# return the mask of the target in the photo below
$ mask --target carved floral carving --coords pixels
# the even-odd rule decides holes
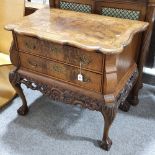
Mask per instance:
[[[123,89],[117,98],[115,103],[109,106],[103,101],[105,100],[100,101],[89,96],[84,95],[81,93],[80,92],[78,93],[71,90],[62,88],[58,86],[52,84],[48,85],[38,81],[37,80],[32,78],[33,77],[23,76],[23,75],[16,72],[11,72],[9,77],[10,77],[11,84],[12,83],[16,83],[20,84],[22,83],[26,85],[27,87],[32,89],[33,90],[38,90],[45,95],[48,96],[54,100],[60,101],[65,103],[70,104],[76,105],[78,104],[85,108],[87,108],[91,110],[102,111],[104,111],[110,109],[113,111],[113,110],[118,109],[118,106],[125,101],[129,93],[129,92],[133,86],[133,84],[135,81],[138,75],[138,73],[136,70],[132,76],[131,76]]]

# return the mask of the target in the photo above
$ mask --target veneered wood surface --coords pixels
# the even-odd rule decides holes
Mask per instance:
[[[155,0],[149,0],[149,3],[151,3],[155,5]]]
[[[32,54],[38,56],[44,57],[49,59],[56,60],[73,65],[79,67],[81,61],[82,69],[86,68],[87,69],[94,70],[98,72],[102,72],[102,66],[103,58],[103,54],[94,52],[89,52],[82,50],[81,49],[69,46],[63,46],[59,44],[53,43],[35,38],[21,35],[17,35],[17,37],[18,47],[21,52],[26,52],[24,53]]]
[[[92,90],[96,92],[101,92],[101,76],[102,75],[91,72],[83,70],[82,69],[81,73],[83,76],[83,82],[79,81],[78,81],[77,77],[80,72],[80,69],[75,67],[63,64],[53,61],[48,60],[43,58],[35,57],[37,56],[29,55],[24,53],[20,53],[21,61],[21,66],[24,70],[25,68],[27,69],[32,72],[32,71],[37,72],[39,72],[35,74],[44,74],[44,76],[49,76],[55,79],[55,78],[61,81],[63,81],[74,84],[75,85],[86,88],[87,89]]]
[[[109,53],[119,53],[123,50],[124,46],[128,45],[131,41],[135,33],[142,31],[146,29],[149,24],[144,22],[139,21],[135,21],[110,17],[103,16],[92,14],[82,13],[71,11],[56,9],[42,9],[27,17],[26,17],[18,23],[10,24],[6,26],[6,30],[13,30],[18,33],[36,36],[40,38],[52,41],[57,43],[70,45],[78,47],[90,51],[94,50],[99,51],[106,54]]]

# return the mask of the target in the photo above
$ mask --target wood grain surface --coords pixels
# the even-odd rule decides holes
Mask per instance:
[[[148,27],[148,23],[139,21],[135,21],[124,19],[120,19],[112,17],[102,16],[93,14],[81,13],[72,11],[56,9],[51,9],[45,8],[47,9],[42,9],[37,11],[31,15],[26,17],[18,23],[9,24],[6,27],[7,30],[13,30],[18,33],[25,34],[38,37],[39,38],[44,39],[61,44],[65,44],[78,47],[88,51],[99,51],[106,54],[111,53],[118,53],[122,52],[123,48],[128,45],[131,41],[134,34],[138,32],[143,31]]]

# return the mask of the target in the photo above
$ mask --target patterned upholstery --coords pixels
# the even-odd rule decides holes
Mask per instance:
[[[92,10],[90,5],[82,4],[74,3],[70,2],[60,1],[60,8],[63,9],[71,10],[80,12],[91,13],[91,9]]]
[[[128,19],[135,20],[139,20],[140,16],[140,11],[132,10],[125,9],[115,8],[102,7],[101,13],[102,15],[114,17]],[[72,2],[60,1],[60,8],[63,9],[71,10],[81,12],[91,13],[92,9],[90,5],[85,4],[81,4]]]
[[[102,15],[114,17],[128,19],[134,20],[138,20],[140,16],[140,11],[132,10],[123,9],[113,8],[103,7],[101,12],[102,14]]]

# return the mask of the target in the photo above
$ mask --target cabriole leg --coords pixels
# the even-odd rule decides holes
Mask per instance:
[[[109,137],[109,130],[112,124],[114,119],[115,119],[117,111],[117,109],[115,108],[108,107],[104,107],[101,112],[104,118],[104,127],[103,138],[100,146],[102,146],[100,147],[107,151],[111,149],[110,148],[112,144],[112,142],[110,138]]]
[[[11,72],[10,71],[9,78],[10,82],[17,93],[21,98],[22,100],[22,105],[17,111],[19,115],[26,115],[28,113],[28,109],[27,102],[25,98],[25,96],[21,87],[20,81],[20,77],[17,75],[15,71]]]

